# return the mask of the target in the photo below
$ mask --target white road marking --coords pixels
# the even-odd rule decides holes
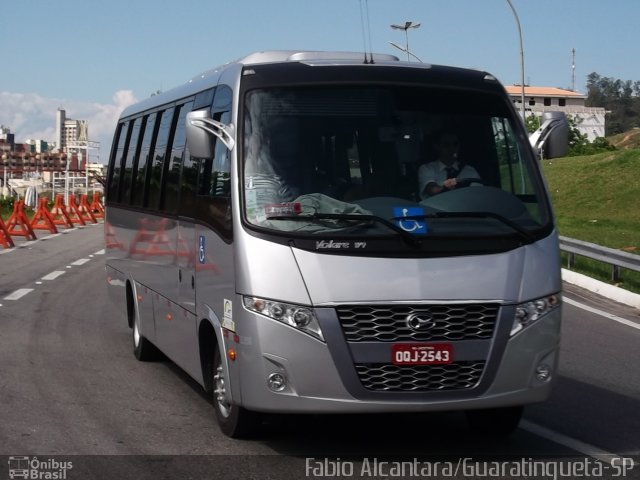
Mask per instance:
[[[572,449],[583,454],[597,459],[610,464],[613,458],[620,458],[620,455],[615,454],[573,438],[552,430],[548,428],[523,419],[520,423],[519,428],[528,432]]]
[[[623,318],[589,306],[575,300],[565,297],[564,296],[563,301],[569,304],[601,316],[633,328],[640,330],[640,324],[634,322]]]
[[[102,249],[94,253],[94,255],[101,255],[105,254],[105,249]]]
[[[42,280],[48,280],[46,281],[54,280],[65,273],[65,271],[54,271],[42,277]]]
[[[46,240],[54,238],[59,236],[63,234],[59,232],[58,233],[47,235],[49,236],[41,237],[40,240]]]
[[[9,300],[14,301],[19,299],[26,295],[34,290],[35,289],[27,288],[23,288],[15,291],[9,295],[3,298],[3,300]]]
[[[90,261],[90,259],[88,258],[82,258],[71,263],[71,265],[76,266],[80,266]]]

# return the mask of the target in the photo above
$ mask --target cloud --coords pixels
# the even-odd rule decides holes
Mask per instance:
[[[50,98],[31,93],[24,94],[20,93],[0,92],[0,124],[9,128],[15,135],[16,142],[21,143],[29,139],[42,139],[50,142],[55,141],[56,113],[59,108],[64,108],[67,118],[87,121],[89,130],[89,140],[100,142],[99,160],[106,164],[109,154],[113,135],[118,118],[123,109],[137,101],[131,90],[119,90],[112,96],[112,103],[106,104],[74,100]]]

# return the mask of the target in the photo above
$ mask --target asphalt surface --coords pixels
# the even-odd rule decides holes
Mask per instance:
[[[597,459],[608,453],[640,459],[640,330],[565,302],[560,375],[550,401],[526,408],[523,426],[507,439],[484,438],[469,432],[464,417],[458,413],[414,415],[272,417],[259,436],[251,440],[230,440],[219,431],[210,401],[195,382],[168,360],[141,364],[132,355],[131,335],[123,312],[117,311],[108,300],[105,283],[102,227],[101,223],[31,243],[18,242],[19,247],[0,254],[0,455],[73,460],[74,466],[64,478],[306,478],[330,473],[325,467],[341,467],[343,475],[354,460],[357,474],[364,458],[396,459],[419,458],[440,459],[481,458],[490,460],[532,458],[556,459],[560,456]],[[640,313],[565,284],[565,297],[640,325]],[[0,458],[0,480],[8,476],[8,463]],[[448,476],[445,470],[439,478],[465,478],[462,471]],[[625,477],[640,478],[639,465]],[[334,464],[324,464],[325,458],[333,458]],[[384,471],[378,478],[395,476]]]

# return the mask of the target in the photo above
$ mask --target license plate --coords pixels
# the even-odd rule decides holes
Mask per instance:
[[[429,343],[414,343],[410,344],[394,344],[392,347],[392,363],[398,365],[431,365],[448,364],[453,362],[453,348],[451,344],[447,343],[441,343],[437,344]]]

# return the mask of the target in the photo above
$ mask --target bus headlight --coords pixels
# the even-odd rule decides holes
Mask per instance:
[[[561,294],[554,294],[517,305],[515,311],[515,316],[510,335],[512,336],[519,332],[528,326],[534,323],[539,319],[551,311],[559,307],[561,302]]]
[[[253,297],[243,297],[244,306],[250,311],[257,313],[291,326],[324,341],[322,333],[316,317],[312,309],[308,307],[279,302]]]

